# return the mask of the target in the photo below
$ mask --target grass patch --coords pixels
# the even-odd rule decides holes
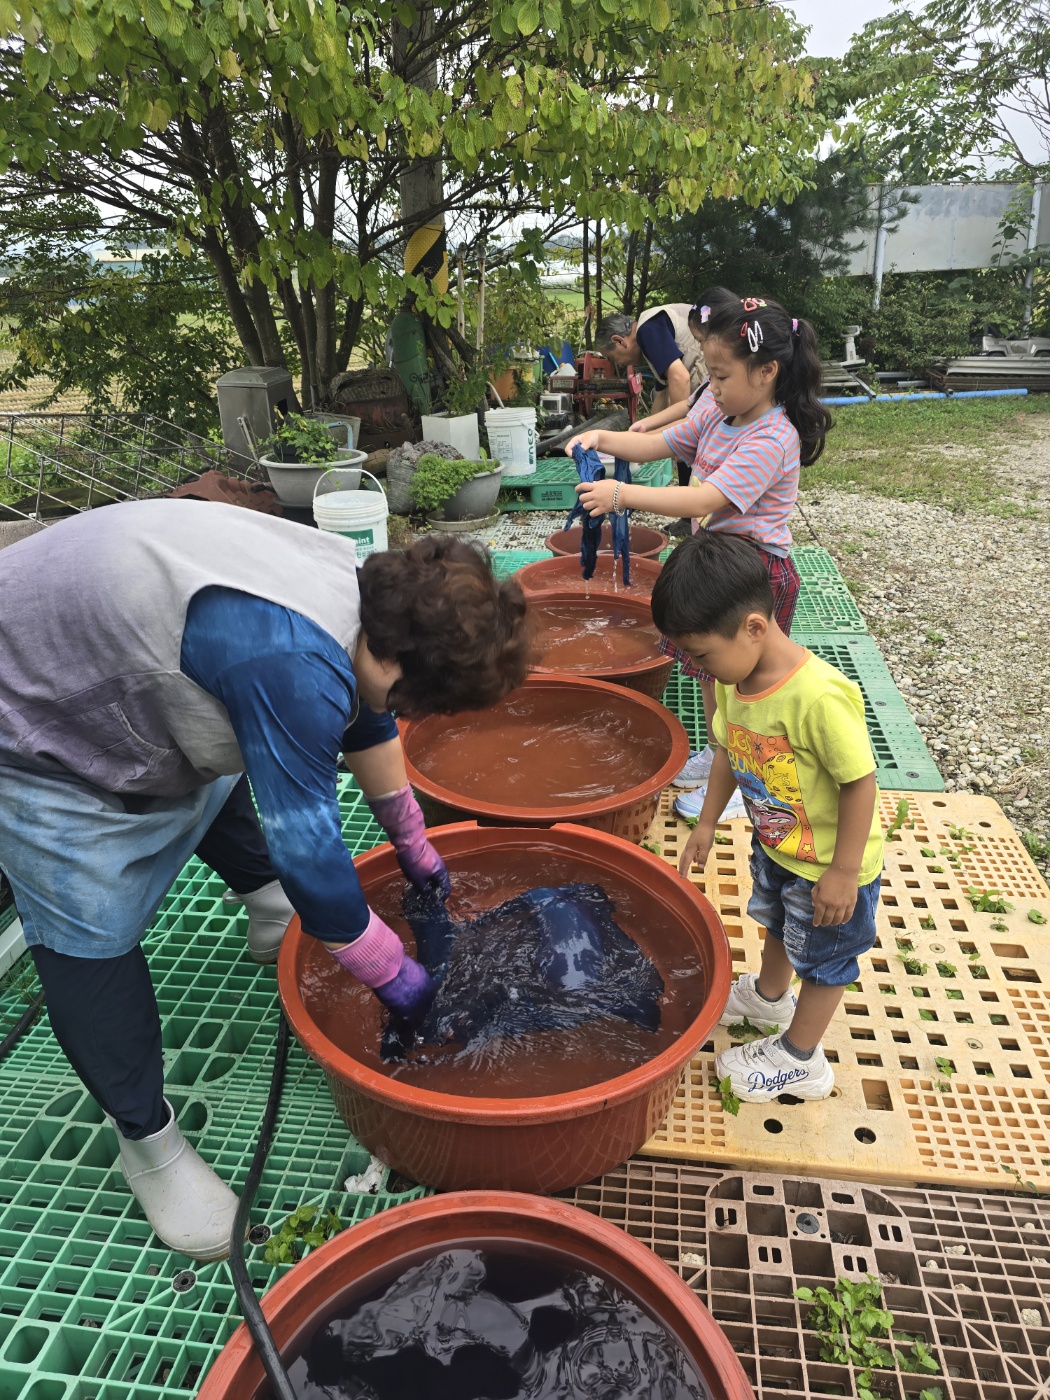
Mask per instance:
[[[836,424],[828,437],[826,451],[816,464],[803,470],[802,485],[807,489],[822,487],[872,493],[903,500],[919,500],[945,506],[954,511],[979,510],[1002,515],[1029,514],[1029,508],[1008,497],[1004,483],[991,467],[1003,459],[1002,449],[1030,439],[1032,418],[1050,416],[1050,395],[1030,395],[1022,399],[937,401],[926,403],[879,404],[834,409]]]

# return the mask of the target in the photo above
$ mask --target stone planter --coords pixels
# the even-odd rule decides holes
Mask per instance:
[[[461,485],[452,497],[445,502],[442,512],[446,521],[481,520],[492,514],[500,490],[503,468],[499,466],[493,470],[479,474]]]
[[[319,480],[329,469],[360,467],[367,456],[365,452],[351,449],[342,451],[338,457],[325,462],[305,463],[284,462],[269,456],[262,456],[259,461],[266,471],[272,486],[282,504],[300,507],[309,507],[312,502],[314,490]]]

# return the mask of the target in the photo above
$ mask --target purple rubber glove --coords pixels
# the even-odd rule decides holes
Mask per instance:
[[[383,1004],[400,1016],[407,1025],[415,1025],[423,1020],[433,1000],[436,990],[434,982],[425,968],[407,953],[400,938],[374,911],[370,911],[370,919],[365,931],[353,942],[336,949],[329,947],[329,951],[339,964],[372,989]]]
[[[400,791],[380,797],[367,799],[370,809],[394,846],[401,869],[416,888],[423,892],[432,881],[436,883],[443,897],[447,898],[451,889],[447,866],[426,836],[424,817],[410,785],[406,784]]]

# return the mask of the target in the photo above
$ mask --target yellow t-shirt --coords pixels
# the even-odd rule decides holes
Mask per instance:
[[[876,768],[865,721],[863,698],[858,686],[822,659],[808,652],[802,662],[774,688],[746,697],[733,688],[716,683],[717,712],[713,724],[715,741],[728,751],[731,766],[754,829],[771,859],[801,877],[816,882],[832,862],[837,834],[839,786],[871,774]],[[883,840],[877,801],[857,885],[867,885],[882,871]]]

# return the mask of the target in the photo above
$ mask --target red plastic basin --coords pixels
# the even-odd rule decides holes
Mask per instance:
[[[667,1265],[648,1249],[615,1226],[565,1203],[506,1192],[466,1192],[415,1201],[383,1212],[337,1235],[290,1270],[262,1299],[262,1309],[285,1363],[289,1365],[327,1318],[386,1286],[411,1266],[450,1248],[529,1247],[609,1279],[674,1336],[702,1377],[715,1400],[754,1400],[754,1392],[731,1344],[705,1306]],[[271,1392],[246,1326],[242,1323],[213,1364],[198,1394],[200,1400],[260,1400]]]
[[[611,553],[598,555],[594,576],[589,580],[582,579],[578,554],[572,557],[561,555],[548,559],[539,560],[525,566],[514,575],[527,596],[539,596],[551,591],[626,593],[630,596],[649,599],[663,564],[648,557],[632,557],[630,563],[631,585],[625,590],[622,580],[622,563],[613,560]]]
[[[674,662],[659,649],[660,634],[653,622],[648,598],[592,591],[585,596],[580,591],[548,592],[529,599],[529,613],[539,661],[531,668],[535,674],[568,674],[584,676],[628,687],[658,700],[664,693]],[[567,627],[571,629],[573,617],[578,617],[582,626],[590,621],[593,632],[601,632],[603,654],[598,658],[591,654],[594,645],[589,636],[552,652],[549,647]]]
[[[433,715],[401,726],[409,780],[419,795],[429,826],[475,818],[486,824],[551,826],[558,820],[573,822],[641,842],[655,816],[661,793],[688,758],[689,739],[679,719],[654,699],[627,688],[584,678],[538,675],[490,709],[452,716]],[[608,787],[573,801],[564,795],[575,791],[568,779],[578,763],[580,784],[608,772]]]
[[[471,823],[433,829],[427,833],[448,864],[452,879],[497,873],[511,865],[523,871],[521,889],[572,879],[599,884],[645,911],[644,926],[633,931],[642,948],[659,962],[697,956],[703,972],[691,1001],[680,1010],[685,1029],[663,1051],[633,1069],[587,1087],[528,1098],[439,1093],[373,1068],[329,1038],[311,1011],[332,973],[333,961],[321,942],[303,933],[296,917],[284,937],[278,963],[278,988],[291,1028],[306,1051],[325,1071],[340,1116],[362,1144],[409,1179],[444,1189],[507,1189],[552,1193],[591,1180],[629,1158],[665,1119],[685,1066],[710,1034],[725,1003],[731,981],[729,944],[717,912],[700,892],[659,857],[609,834],[566,823],[549,829],[481,827]],[[355,864],[368,901],[388,897],[390,883],[403,881],[391,846],[386,845],[357,858]],[[375,1027],[355,1022],[350,1035],[379,1042],[379,1015],[367,1004]],[[660,941],[645,945],[648,927]],[[406,947],[415,950],[410,933],[404,932]]]
[[[629,528],[630,554],[632,558],[657,558],[670,542],[668,535],[651,527],[632,524]],[[558,531],[546,537],[545,545],[555,555],[574,555],[579,558],[582,539],[582,526]],[[612,551],[611,525],[606,521],[603,525],[599,551]]]

